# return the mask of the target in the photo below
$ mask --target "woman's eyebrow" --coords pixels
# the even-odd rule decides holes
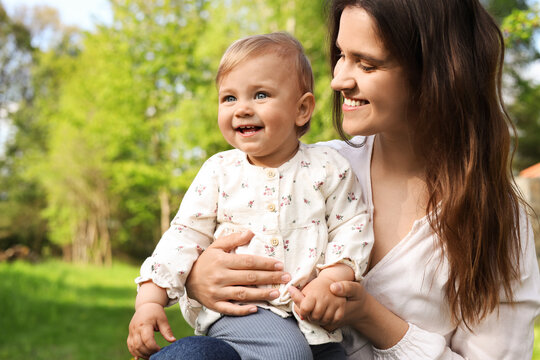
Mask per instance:
[[[381,66],[386,64],[387,63],[387,59],[381,59],[362,52],[357,52],[353,51],[349,53],[352,57],[360,60],[364,60],[375,65]],[[341,52],[342,50],[337,41],[335,45]]]

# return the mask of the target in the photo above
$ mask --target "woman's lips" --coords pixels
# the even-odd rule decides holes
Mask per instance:
[[[369,104],[369,101],[362,99],[358,99],[344,98],[343,106],[342,107],[344,111],[352,111]]]

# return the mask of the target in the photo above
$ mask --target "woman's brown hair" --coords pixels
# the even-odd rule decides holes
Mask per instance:
[[[376,31],[386,48],[405,70],[411,93],[411,107],[416,115],[410,118],[416,153],[426,162],[425,175],[429,197],[427,210],[430,225],[438,236],[449,263],[448,281],[445,290],[453,320],[469,326],[477,323],[499,306],[501,285],[507,299],[513,299],[512,282],[518,278],[521,248],[519,229],[521,197],[516,189],[510,166],[512,155],[510,129],[515,129],[504,108],[501,91],[504,44],[500,30],[492,18],[477,0],[333,0],[329,15],[331,64],[334,68],[340,51],[335,45],[342,11],[349,6],[360,7],[372,16],[377,27]],[[334,91],[334,122],[342,136],[341,94]]]

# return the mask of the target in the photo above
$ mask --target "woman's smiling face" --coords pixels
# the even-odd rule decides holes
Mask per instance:
[[[340,57],[334,68],[334,77],[331,83],[332,89],[341,92],[344,98],[343,109],[343,128],[349,135],[370,135],[383,132],[399,132],[408,131],[407,112],[410,98],[404,69],[390,55],[376,32],[375,24],[371,16],[362,8],[349,6],[345,8],[341,16],[336,44],[340,52]]]

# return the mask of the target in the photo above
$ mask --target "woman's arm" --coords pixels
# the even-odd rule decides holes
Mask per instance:
[[[345,312],[339,317],[338,321],[332,324],[323,323],[323,318],[314,313],[308,314],[304,314],[301,309],[301,304],[304,299],[304,295],[297,289],[293,287],[288,288],[295,303],[297,313],[302,316],[310,315],[310,320],[323,326],[330,331],[342,326],[351,326],[366,337],[376,348],[385,349],[392,347],[400,341],[408,330],[408,324],[403,320],[394,314],[382,305],[366,291],[360,283],[351,281],[342,281],[331,284],[330,289],[334,295],[348,298],[345,307]]]
[[[534,321],[540,310],[540,278],[534,245],[534,240],[530,226],[522,228],[523,252],[521,263],[521,280],[515,284],[513,302],[502,299],[500,306],[470,330],[462,325],[458,326],[449,341],[441,334],[427,330],[423,324],[408,324],[408,329],[404,328],[406,332],[400,335],[400,326],[407,323],[389,310],[368,294],[360,283],[352,282],[341,282],[332,284],[331,290],[335,295],[347,298],[345,320],[332,326],[350,325],[369,339],[374,346],[374,359],[399,359],[403,358],[428,359],[510,359],[523,360],[531,358],[534,338]]]
[[[202,253],[194,264],[186,283],[187,295],[208,308],[224,314],[237,316],[246,315],[257,310],[254,305],[240,305],[231,303],[231,301],[268,301],[278,297],[279,293],[276,289],[268,288],[257,288],[252,285],[284,284],[290,281],[290,274],[283,272],[283,264],[277,260],[259,256],[234,254],[230,252],[239,246],[247,244],[254,235],[250,232],[232,234],[218,239]]]

